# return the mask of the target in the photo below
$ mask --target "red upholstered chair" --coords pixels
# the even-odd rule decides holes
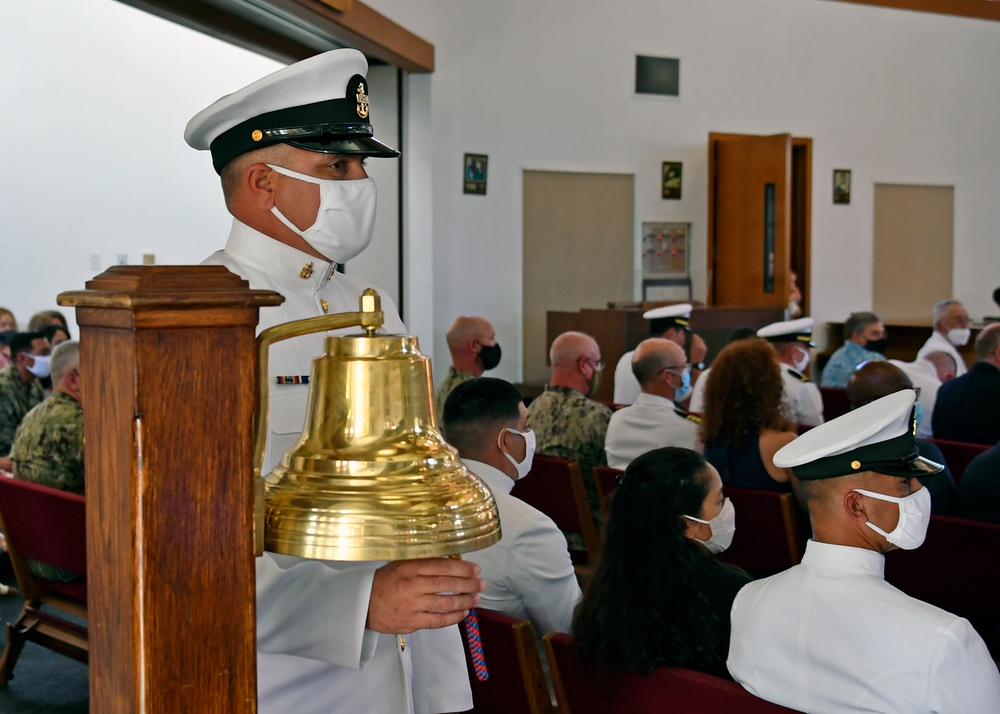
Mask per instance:
[[[481,681],[476,677],[468,648],[465,652],[474,701],[474,711],[478,714],[545,714],[553,711],[532,627],[529,621],[521,620],[490,610],[478,608],[476,610],[489,679]]]
[[[800,562],[804,552],[805,540],[800,533],[794,499],[791,494],[772,491],[748,489],[726,486],[723,493],[732,500],[736,513],[737,528],[732,543],[729,548],[718,556],[722,560],[738,566],[756,576],[766,576],[780,572]]]
[[[607,518],[610,506],[610,499],[618,485],[618,479],[624,472],[621,470],[606,466],[598,466],[593,469],[593,475],[602,513],[605,518]]]
[[[688,714],[716,714],[732,712],[743,714],[775,714],[795,711],[765,701],[753,696],[736,683],[689,669],[668,667],[658,669],[646,676],[628,672],[607,672],[584,665],[580,660],[576,639],[565,633],[548,633],[544,639],[560,714],[633,714],[645,712]]]
[[[31,641],[82,662],[88,663],[88,637],[86,627],[65,618],[59,610],[86,620],[87,613],[85,499],[81,496],[18,480],[0,477],[0,530],[4,533],[19,589],[25,601],[17,622],[7,625],[7,645],[0,660],[0,686],[13,677],[14,667],[25,643]],[[25,559],[34,559],[79,575],[79,579],[68,583],[47,580],[32,573]]]
[[[850,411],[850,404],[847,395],[846,389],[840,388],[820,387],[823,404],[823,415],[825,421],[829,421]]]
[[[580,566],[594,565],[599,549],[597,530],[588,500],[579,465],[577,461],[542,455],[535,455],[531,469],[525,477],[517,481],[511,493],[550,517],[561,531],[581,533],[586,547],[585,551],[570,551],[575,565]]]
[[[995,660],[1000,658],[1000,580],[997,576],[995,565],[1000,548],[1000,525],[944,516],[932,515],[925,541],[918,549],[892,551],[885,556],[885,577],[888,582],[911,596],[968,619],[983,638]]]
[[[986,445],[931,438],[926,440],[938,446],[956,483],[959,483],[966,468],[975,457],[989,449],[990,445]]]

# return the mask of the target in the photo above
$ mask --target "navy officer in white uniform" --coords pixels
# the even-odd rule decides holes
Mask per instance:
[[[793,469],[805,496],[814,533],[801,563],[780,574],[745,585],[734,600],[728,669],[736,681],[758,697],[810,714],[860,712],[953,713],[1000,711],[1000,674],[983,641],[967,620],[906,595],[884,580],[884,553],[898,548],[913,549],[923,544],[931,512],[930,495],[915,477],[940,471],[942,466],[919,457],[914,441],[914,391],[902,389],[811,430],[776,452],[775,466]]]
[[[283,305],[261,309],[259,329],[323,314],[358,310],[360,293],[370,284],[336,272],[336,266],[360,254],[371,240],[375,216],[376,187],[363,168],[366,157],[394,157],[400,154],[373,137],[366,79],[367,63],[362,53],[348,49],[328,52],[293,64],[213,103],[189,121],[184,138],[192,148],[211,151],[214,167],[221,177],[226,204],[234,219],[226,247],[204,263],[223,266],[249,281],[250,288],[275,290],[285,297]],[[260,712],[447,712],[468,710],[472,702],[461,638],[456,625],[477,602],[484,586],[475,563],[439,558],[387,563],[331,563],[266,553],[256,561],[258,694]],[[263,473],[268,473],[302,431],[312,358],[322,354],[324,335],[317,333],[277,343],[270,352],[270,431]],[[381,293],[387,333],[406,332],[393,304]]]
[[[783,400],[788,407],[793,422],[797,424],[816,426],[824,422],[822,397],[818,387],[805,376],[805,371],[809,364],[811,357],[810,348],[814,348],[816,344],[812,341],[813,319],[808,317],[773,323],[761,328],[757,332],[757,336],[771,342],[777,354],[783,382]]]
[[[703,362],[706,351],[704,340],[690,332],[690,320],[693,307],[689,302],[652,308],[643,313],[643,318],[651,321],[650,329],[651,334],[671,341],[684,349],[691,333],[691,343],[688,349],[691,357],[692,366],[685,369],[686,374],[681,391],[673,397],[675,402],[685,402],[689,399],[692,385],[696,377],[704,368]],[[632,361],[635,350],[629,350],[622,355],[615,368],[613,400],[616,404],[629,405],[634,403],[641,393],[641,387],[632,370]]]

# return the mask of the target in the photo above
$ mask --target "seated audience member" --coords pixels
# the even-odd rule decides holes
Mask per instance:
[[[79,342],[66,342],[54,351],[50,364],[54,390],[52,395],[28,412],[18,427],[10,454],[15,478],[82,495],[85,491],[84,468],[83,412],[80,400]],[[77,575],[44,563],[29,561],[30,568],[37,575],[46,579],[68,581],[75,579]]]
[[[914,384],[903,370],[887,361],[876,361],[862,364],[849,379],[847,393],[852,411],[890,394],[905,390],[914,390]],[[920,456],[943,466],[941,472],[916,476],[917,480],[927,489],[931,497],[932,513],[944,515],[954,515],[957,501],[957,489],[954,479],[947,466],[941,450],[934,444],[921,438],[916,438],[915,443]],[[919,399],[914,408],[914,416],[919,436],[921,424],[928,419]]]
[[[851,373],[862,362],[885,359],[884,352],[887,342],[885,329],[879,317],[872,312],[859,312],[850,314],[844,326],[845,344],[833,353],[822,372],[820,386],[831,388],[845,388]]]
[[[640,343],[633,354],[632,369],[642,391],[634,403],[613,413],[606,434],[605,448],[608,466],[624,470],[631,461],[641,454],[658,447],[671,446],[695,448],[698,420],[677,407],[672,400],[681,387],[685,364],[685,353],[675,342],[661,338],[650,338]]]
[[[41,331],[46,327],[50,325],[60,325],[69,335],[69,325],[64,315],[59,310],[47,310],[34,314],[29,322],[29,331]]]
[[[0,332],[5,332],[11,330],[16,332],[18,328],[16,319],[12,312],[6,308],[0,307]]]
[[[1000,524],[1000,444],[973,458],[967,467],[959,485],[959,516],[966,518]]]
[[[593,338],[581,332],[566,332],[556,337],[550,348],[551,378],[544,392],[532,402],[528,410],[527,426],[536,434],[538,453],[578,461],[596,523],[600,523],[600,507],[592,472],[595,466],[606,464],[604,444],[611,411],[605,406],[588,398],[596,389],[604,366],[599,347]],[[570,547],[576,549],[584,547],[582,540],[570,536]]]
[[[796,437],[783,402],[783,382],[774,351],[768,343],[757,338],[727,345],[713,362],[711,378],[706,388],[706,400],[699,434],[706,460],[718,470],[724,484],[744,488],[787,491],[791,488],[789,471],[775,467],[772,460],[775,452]]]
[[[1000,323],[988,325],[980,332],[975,343],[977,361],[967,373],[942,385],[938,391],[932,419],[934,438],[991,445],[1000,441]]]
[[[11,329],[11,330],[0,331],[0,370],[6,369],[11,363],[10,349],[9,345],[10,341],[16,333],[16,331]]]
[[[898,360],[887,360],[892,364],[903,370],[910,379],[919,396],[918,401],[925,417],[919,422],[917,436],[924,439],[933,438],[932,419],[937,393],[942,383],[955,378],[956,363],[954,358],[946,352],[937,351],[928,353],[912,362],[906,362]]]
[[[809,431],[776,454],[775,463],[794,470],[806,498],[813,531],[801,564],[776,575],[749,584],[738,593],[731,612],[732,630],[728,666],[733,678],[756,696],[796,710],[818,714],[857,712],[904,712],[908,714],[940,712],[996,712],[1000,703],[1000,675],[982,639],[966,620],[906,595],[884,581],[884,553],[899,548],[914,549],[923,543],[930,516],[929,492],[914,478],[941,467],[920,457],[913,442],[912,423],[915,392],[908,389],[885,397]]]
[[[692,388],[691,397],[688,408],[691,413],[697,414],[701,414],[704,408],[704,392],[711,369],[710,365],[702,371],[698,380]],[[756,329],[751,327],[743,326],[733,330],[728,336],[726,344],[731,344],[738,341],[751,338],[756,336]]]
[[[801,304],[802,302],[802,295],[797,283],[797,273],[793,272],[789,272],[789,302],[786,312],[788,320],[793,320],[799,318],[802,314]]]
[[[961,302],[950,299],[937,302],[933,309],[933,331],[931,335],[918,352],[917,359],[923,358],[931,352],[944,352],[952,356],[956,364],[956,376],[961,376],[967,372],[965,361],[956,348],[965,346],[968,342],[971,334],[969,317],[967,311]]]
[[[564,537],[549,517],[509,493],[515,482],[529,473],[535,446],[534,433],[526,429],[527,410],[517,389],[505,380],[486,377],[465,381],[452,390],[445,403],[443,427],[445,437],[456,449],[470,471],[484,481],[494,495],[503,531],[501,541],[482,550],[464,554],[464,559],[477,563],[488,586],[481,594],[481,606],[520,619],[528,618],[539,636],[551,631],[569,632],[573,610],[580,597],[580,590]]]
[[[823,402],[818,387],[804,375],[811,358],[810,348],[816,347],[812,340],[813,322],[812,318],[805,318],[774,323],[760,329],[756,335],[772,343],[776,352],[783,382],[783,400],[788,408],[792,421],[797,424],[815,426],[823,423]]]
[[[687,345],[692,304],[685,303],[654,308],[645,312],[642,317],[651,321],[650,334],[672,341],[683,349]],[[620,358],[615,370],[613,399],[616,404],[626,405],[634,403],[642,390],[631,369],[632,358],[634,351],[628,351]],[[686,371],[684,387],[674,400],[678,403],[686,402],[690,397],[691,389],[704,367],[704,361],[707,351],[706,345],[701,337],[692,333],[687,362],[691,365]]]
[[[459,316],[452,324],[447,333],[446,338],[452,361],[447,373],[435,393],[435,406],[437,421],[439,428],[442,422],[444,404],[450,391],[463,381],[482,376],[484,371],[492,370],[499,364],[501,357],[501,349],[496,340],[494,329],[488,321],[481,317]]]
[[[49,375],[49,344],[40,332],[17,333],[10,341],[11,364],[0,373],[0,470],[11,471],[12,467],[9,454],[16,430],[24,416],[44,399],[44,392],[38,380]]]
[[[661,666],[682,666],[725,677],[730,624],[729,613],[735,595],[751,578],[742,570],[720,562],[712,556],[728,548],[735,531],[735,512],[732,503],[723,496],[723,485],[716,470],[694,451],[668,446],[645,453],[630,464],[613,496],[598,565],[574,618],[573,628],[583,659],[606,669],[631,670],[644,675]]]
[[[57,324],[51,324],[44,327],[41,331],[49,341],[50,347],[54,350],[58,345],[71,339],[71,336],[67,328]]]

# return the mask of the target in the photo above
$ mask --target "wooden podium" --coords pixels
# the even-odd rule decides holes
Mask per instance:
[[[275,292],[248,290],[246,282],[219,266],[169,267],[115,266],[87,283],[85,290],[60,294],[58,304],[75,307],[80,330],[86,478],[91,712],[114,714],[122,712],[225,714],[256,711],[255,607],[252,464],[256,353],[255,334],[259,307],[279,304],[284,299]]]

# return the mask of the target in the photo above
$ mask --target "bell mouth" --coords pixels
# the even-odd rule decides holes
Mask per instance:
[[[419,352],[417,339],[411,336],[353,335],[326,338],[326,354],[313,361],[306,424],[297,444],[285,453],[279,465],[265,478],[264,549],[271,552],[325,560],[355,561],[407,559],[453,555],[486,547],[500,540],[500,526],[494,498],[487,486],[464,467],[455,451],[437,431],[431,399],[430,361]]]

